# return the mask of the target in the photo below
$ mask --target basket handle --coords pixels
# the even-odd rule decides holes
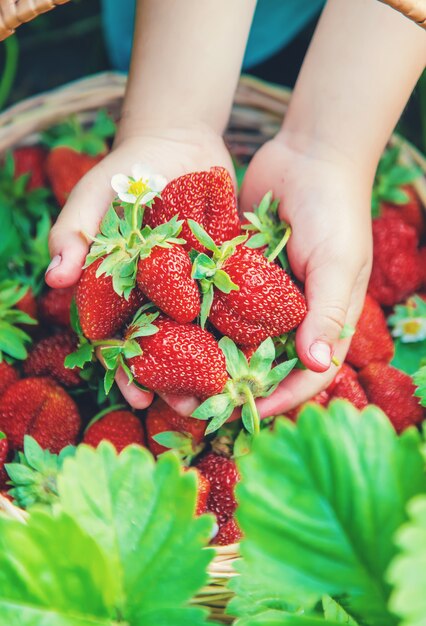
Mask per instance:
[[[0,40],[4,40],[12,34],[19,25],[32,20],[39,15],[53,9],[57,6],[69,2],[69,0],[0,0]]]

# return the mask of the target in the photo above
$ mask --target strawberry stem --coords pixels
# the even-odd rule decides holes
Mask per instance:
[[[279,243],[268,257],[267,256],[268,261],[273,262],[275,259],[280,253],[284,248],[288,241],[291,235],[292,231],[291,227],[287,225],[287,227],[282,238]]]
[[[113,346],[121,346],[125,343],[121,340],[117,339],[111,339],[109,340],[100,340],[92,341],[90,342],[92,346],[96,347]]]
[[[249,408],[253,421],[253,434],[255,435],[259,434],[260,430],[260,418],[254,397],[252,392],[250,386],[246,384],[242,387],[246,398],[246,402]]]
[[[129,247],[132,247],[134,245],[137,238],[144,239],[141,237],[140,230],[138,224],[138,213],[141,205],[141,201],[144,194],[142,192],[137,198],[133,206],[132,213],[131,223],[132,229],[129,239]],[[142,208],[141,213],[141,221],[143,220],[144,208]]]

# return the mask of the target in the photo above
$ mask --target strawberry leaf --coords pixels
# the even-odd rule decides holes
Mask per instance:
[[[94,352],[94,347],[88,342],[83,339],[77,350],[70,354],[65,357],[64,366],[67,368],[72,369],[76,367],[82,369],[85,365],[93,360]]]
[[[414,396],[419,398],[419,403],[420,401],[421,406],[426,407],[426,364],[415,373],[413,377],[413,381],[416,386],[416,390]]]
[[[241,576],[231,584],[238,594],[238,601],[231,601],[229,612],[240,615],[242,606],[246,606],[255,588],[257,612],[276,609],[279,602],[283,607],[303,607],[306,618],[325,594],[338,600],[348,614],[360,623],[372,626],[390,626],[398,622],[387,606],[391,590],[386,581],[386,572],[396,552],[394,533],[407,519],[406,506],[413,496],[426,493],[426,479],[421,451],[421,438],[416,430],[410,429],[398,437],[384,414],[375,407],[367,407],[361,414],[348,403],[340,401],[332,403],[327,410],[308,404],[300,415],[296,424],[284,419],[276,420],[274,431],[266,429],[254,440],[252,452],[237,460],[242,479],[237,489],[238,508],[237,519],[244,536],[241,546],[243,560],[238,566]],[[283,609],[283,624],[288,618]]]
[[[390,599],[390,609],[402,619],[403,626],[420,626],[424,623],[426,608],[425,588],[426,582],[424,565],[426,557],[426,495],[414,497],[408,504],[409,521],[400,528],[396,535],[396,544],[399,548],[399,552],[390,565],[388,576],[388,580],[395,588]]]
[[[180,615],[178,623],[190,623],[193,616],[196,624],[203,622],[204,611],[187,608],[188,601],[206,581],[206,567],[215,552],[205,548],[211,536],[213,521],[208,515],[195,519],[196,493],[196,476],[182,471],[178,460],[174,454],[162,455],[156,464],[148,451],[140,446],[129,446],[118,456],[112,444],[102,443],[96,450],[84,445],[79,447],[74,458],[67,460],[58,481],[59,507],[74,520],[108,558],[108,568],[114,572],[115,588],[112,597],[114,603],[119,603],[121,619],[130,625],[149,624],[176,624],[167,620]]]
[[[79,525],[75,520],[63,513],[53,515],[46,511],[34,511],[25,523],[0,517],[0,612],[4,623],[9,625],[32,626],[39,624],[50,626],[113,626],[121,621],[114,605],[118,594],[115,575],[108,557],[96,543]]]

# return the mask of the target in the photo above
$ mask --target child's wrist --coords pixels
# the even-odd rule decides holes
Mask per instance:
[[[175,141],[179,144],[196,144],[208,146],[211,143],[217,143],[221,138],[220,132],[212,126],[201,121],[190,120],[162,119],[143,119],[130,113],[123,112],[116,136],[115,143],[115,147],[130,139],[140,138],[142,140],[145,138],[153,138],[170,140]]]

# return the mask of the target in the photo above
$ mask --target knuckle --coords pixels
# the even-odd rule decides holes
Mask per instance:
[[[329,303],[321,308],[318,313],[322,318],[326,320],[328,328],[326,333],[330,333],[334,336],[339,336],[345,324],[347,311],[345,306],[340,303]]]

